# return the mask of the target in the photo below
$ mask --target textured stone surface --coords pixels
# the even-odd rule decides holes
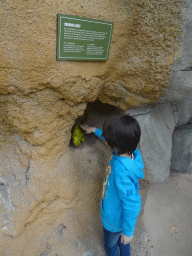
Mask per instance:
[[[77,150],[69,147],[71,135],[71,130],[77,118],[83,114],[88,102],[92,102],[99,98],[102,102],[116,106],[125,111],[129,108],[157,102],[167,98],[162,98],[164,94],[168,95],[167,88],[172,65],[180,54],[182,39],[182,24],[190,31],[190,15],[185,10],[185,19],[181,20],[184,8],[183,1],[171,0],[161,1],[153,0],[121,1],[56,0],[34,1],[22,1],[4,0],[0,2],[2,26],[1,36],[0,111],[0,128],[1,132],[0,143],[0,200],[1,214],[0,218],[2,255],[28,255],[87,255],[91,254],[102,255],[103,251],[101,244],[101,224],[99,218],[99,202],[103,173],[109,155],[107,149],[99,142],[95,142],[93,146],[91,139],[85,147]],[[86,62],[56,61],[56,35],[57,13],[62,13],[103,20],[114,21],[114,28],[108,62]],[[159,117],[171,118],[170,127],[165,130],[168,141],[154,143],[163,147],[171,140],[170,134],[175,124],[172,115],[162,112],[156,107]],[[100,126],[107,115],[95,114],[96,118],[89,118],[90,124],[95,120]],[[168,153],[166,160],[168,164],[170,152],[167,145]],[[177,91],[184,85],[179,81]],[[157,174],[163,177],[162,171],[158,169]],[[154,140],[158,140],[158,136],[153,132]],[[166,109],[170,110],[172,104],[168,104]],[[154,120],[150,119],[151,124],[155,126]],[[191,8],[188,1],[187,11]],[[166,156],[161,148],[162,157]],[[183,58],[187,60],[187,51]],[[191,87],[186,82],[186,88]]]
[[[51,159],[51,161],[30,161],[30,167],[27,174],[28,179],[21,178],[20,162],[18,158],[14,157],[14,152],[11,152],[11,148],[7,148],[7,158],[10,160],[1,162],[1,167],[4,172],[3,178],[1,180],[1,185],[3,201],[1,205],[1,251],[2,255],[39,255],[44,252],[47,255],[54,255],[57,253],[67,255],[81,255],[90,249],[94,250],[97,255],[102,255],[98,250],[102,250],[99,237],[101,237],[102,227],[98,225],[99,221],[99,209],[100,197],[103,175],[103,170],[110,155],[105,144],[98,140],[93,140],[94,147],[87,144],[78,148],[73,147],[68,149],[58,162]],[[92,247],[91,239],[96,243]],[[22,142],[22,138],[17,138],[18,141]]]
[[[192,3],[190,0],[186,0],[185,7],[183,14],[183,25],[182,23],[183,31],[183,35],[181,43],[181,48],[180,53],[176,61],[174,62],[173,67],[170,78],[169,84],[163,97],[164,101],[168,101],[172,100],[181,99],[187,96],[187,94],[191,91],[192,87],[192,46],[191,48],[192,40]]]
[[[98,98],[102,101],[119,107],[125,110],[131,107],[158,101],[164,92],[168,82],[171,66],[179,53],[179,46],[181,31],[181,21],[182,1],[171,0],[164,2],[151,0],[145,1],[87,1],[50,1],[29,1],[24,3],[19,1],[6,0],[1,2],[2,31],[1,52],[1,82],[0,86],[1,92],[1,119],[0,123],[3,134],[17,133],[25,140],[35,147],[32,153],[34,157],[57,157],[62,155],[70,140],[70,132],[76,118],[82,114],[88,102],[94,101]],[[108,62],[88,62],[56,61],[56,33],[57,13],[64,13],[70,15],[76,15],[103,20],[114,21],[114,28]]]
[[[188,124],[181,126],[176,129],[175,130],[173,136],[173,146],[171,164],[171,168],[174,170],[188,172],[192,172],[192,123],[188,123]]]
[[[176,105],[168,103],[166,104],[159,104],[155,106],[146,107],[142,109],[129,110],[128,112],[136,118],[140,122],[142,132],[140,146],[145,167],[149,176],[149,179],[155,181],[163,181],[169,174],[172,152],[172,134],[178,120],[178,116],[176,111]]]
[[[191,101],[192,97],[192,93],[189,93],[187,97],[182,100],[170,103],[168,103],[153,105],[137,109],[133,109],[126,111],[135,117],[139,122],[141,126],[142,133],[140,145],[140,150],[141,150],[146,169],[150,179],[154,181],[162,181],[169,175],[172,155],[172,150],[174,153],[174,159],[177,158],[178,150],[177,146],[180,142],[180,160],[183,159],[183,161],[187,157],[185,165],[182,166],[186,168],[186,165],[190,166],[192,161],[191,154],[191,130],[184,132],[184,130],[180,136],[177,130],[177,126],[185,125],[188,121],[189,122],[192,116],[192,106]],[[174,160],[174,167],[177,171],[177,165],[178,161]],[[181,170],[181,164],[178,165],[178,170]],[[176,127],[176,132],[174,136],[172,135]],[[174,142],[172,147],[172,141]]]

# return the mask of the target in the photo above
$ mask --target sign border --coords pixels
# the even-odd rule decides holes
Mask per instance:
[[[110,46],[112,33],[113,29],[113,22],[100,21],[96,19],[92,19],[81,17],[83,18],[76,16],[60,14],[56,14],[58,15],[58,27],[57,25],[58,29],[60,25],[60,29],[58,33],[57,34],[57,59],[58,61],[67,60],[74,60],[85,61],[82,59],[88,60],[86,61],[93,60],[107,60],[108,58]],[[83,21],[90,22],[98,23],[108,25],[111,27],[110,30],[108,45],[107,50],[106,57],[104,58],[85,57],[61,57],[60,54],[60,46],[61,28],[61,19],[64,18],[70,19]]]

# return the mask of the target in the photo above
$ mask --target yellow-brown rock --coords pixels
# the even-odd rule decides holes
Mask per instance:
[[[40,255],[81,255],[92,246],[85,238],[90,235],[90,239],[97,244],[96,255],[102,255],[102,250],[99,246],[100,226],[96,230],[99,213],[99,198],[104,169],[109,153],[103,145],[96,141],[94,146],[97,150],[97,154],[91,154],[88,146],[77,152],[73,149],[68,148],[71,136],[71,130],[77,118],[83,114],[88,102],[93,102],[97,99],[103,102],[116,106],[122,110],[158,101],[164,93],[167,85],[172,64],[179,53],[179,43],[181,34],[180,21],[184,1],[170,0],[133,0],[129,1],[107,0],[29,0],[25,1],[4,0],[0,2],[1,10],[1,37],[0,110],[1,148],[0,155],[1,159],[0,180],[2,192],[0,199],[1,214],[0,235],[2,243],[1,256],[9,256],[36,256],[43,252],[48,253]],[[114,26],[108,60],[103,62],[63,61],[56,61],[57,13],[109,21],[114,21]],[[91,231],[94,227],[95,237]]]
[[[182,3],[175,0],[161,1],[148,0],[128,1],[57,1],[15,1],[8,0],[1,3],[2,36],[1,47],[1,58],[2,62],[1,73],[1,84],[3,120],[5,125],[10,128],[4,128],[18,133],[32,145],[42,147],[38,149],[39,154],[48,155],[52,149],[56,149],[55,144],[58,138],[67,145],[69,141],[71,128],[77,116],[82,115],[86,102],[91,102],[98,98],[102,101],[119,107],[125,110],[133,106],[137,106],[157,101],[162,95],[167,84],[171,66],[178,53],[179,45],[180,26],[179,21]],[[108,60],[104,62],[56,61],[57,13],[62,13],[103,20],[114,21],[114,28]],[[46,144],[46,149],[42,148]],[[57,153],[61,151],[59,147]]]

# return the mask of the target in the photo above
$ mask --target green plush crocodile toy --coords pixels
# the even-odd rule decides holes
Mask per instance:
[[[73,143],[76,147],[77,146],[81,143],[79,142],[84,142],[84,135],[81,130],[79,126],[79,124],[76,124],[74,128],[72,136]]]

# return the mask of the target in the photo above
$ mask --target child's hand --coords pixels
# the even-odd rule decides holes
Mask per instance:
[[[95,127],[91,127],[85,124],[81,124],[80,127],[84,130],[85,130],[87,134],[88,132],[88,134],[92,132],[94,133],[96,129]]]
[[[133,238],[133,236],[127,237],[129,236],[125,236],[122,232],[121,237],[121,243],[123,243],[125,245],[130,243],[130,242]]]

